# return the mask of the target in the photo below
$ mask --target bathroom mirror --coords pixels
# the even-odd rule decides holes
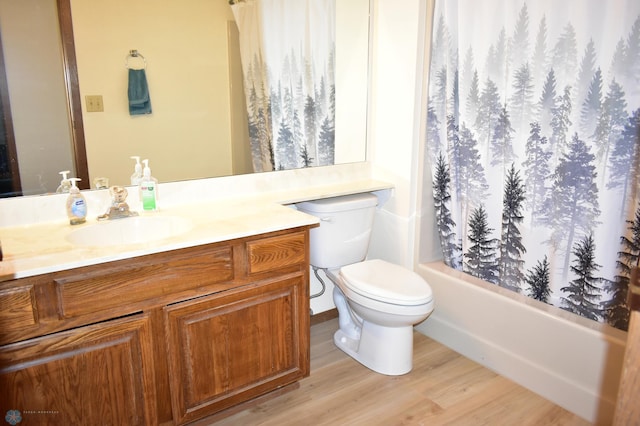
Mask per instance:
[[[244,111],[244,97],[239,53],[233,50],[238,36],[228,0],[186,0],[178,2],[159,2],[155,0],[0,0],[0,29],[6,81],[4,93],[14,136],[23,195],[53,193],[60,182],[59,170],[70,170],[76,174],[71,138],[74,133],[81,132],[85,139],[87,180],[84,187],[97,177],[107,177],[110,184],[128,185],[133,168],[133,155],[149,158],[154,176],[163,182],[251,173],[246,126],[239,118]],[[336,0],[336,164],[365,161],[368,72],[369,0]],[[153,113],[147,116],[129,116],[127,106],[127,56],[131,50],[136,50],[145,58],[132,66],[146,66]],[[57,10],[67,7],[72,18],[73,53],[77,62],[77,76],[64,62],[60,41]],[[78,104],[81,120],[70,121],[69,105]],[[68,96],[67,88],[76,78],[78,86],[75,101]]]

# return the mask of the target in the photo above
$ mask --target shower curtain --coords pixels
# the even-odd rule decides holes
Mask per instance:
[[[240,33],[240,45],[253,165],[254,171],[269,171],[334,164],[335,92],[334,76],[335,68],[335,0],[246,0],[230,3]]]
[[[627,294],[630,268],[640,263],[640,4],[637,0],[529,0],[436,0],[434,15],[424,139],[431,172],[438,231],[446,264],[495,284],[574,313],[624,330],[628,325]]]

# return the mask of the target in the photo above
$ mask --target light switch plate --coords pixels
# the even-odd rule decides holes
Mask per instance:
[[[104,112],[103,99],[101,95],[86,95],[85,98],[86,104],[86,108],[87,112]]]

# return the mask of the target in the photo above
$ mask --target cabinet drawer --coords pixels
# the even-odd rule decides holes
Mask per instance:
[[[36,325],[38,321],[36,304],[35,299],[35,290],[33,284],[5,289],[0,290],[0,330],[5,332],[22,329],[27,327]]]
[[[114,308],[137,302],[149,301],[169,295],[197,289],[219,283],[232,281],[234,277],[232,249],[228,247],[214,249],[209,248],[205,253],[201,248],[186,249],[140,258],[118,262],[110,266],[90,267],[77,270],[73,274],[56,277],[55,282],[60,302],[60,313],[65,319]]]
[[[307,235],[304,231],[296,233],[271,237],[247,242],[248,266],[248,274],[254,274],[274,270],[302,263],[306,261],[307,256],[306,241]]]

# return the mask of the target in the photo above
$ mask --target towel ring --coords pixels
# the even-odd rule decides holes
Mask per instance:
[[[136,50],[130,50],[129,54],[126,56],[125,61],[125,67],[129,69],[140,69],[138,68],[132,68],[129,64],[130,57],[131,58],[141,58],[143,62],[144,65],[142,69],[146,69],[147,64],[146,60],[142,54],[141,54]]]

